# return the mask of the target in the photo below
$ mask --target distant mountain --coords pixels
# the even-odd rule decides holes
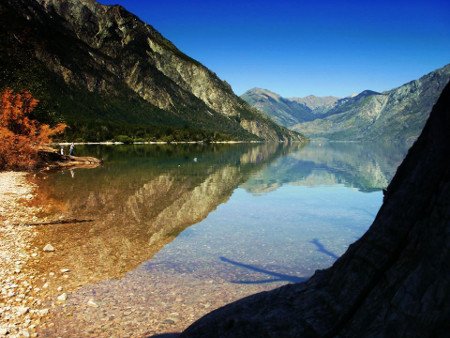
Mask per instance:
[[[306,105],[309,108],[314,111],[315,115],[322,114],[332,108],[339,99],[339,97],[329,96],[320,97],[311,95],[304,97],[297,97],[289,98],[289,100]]]
[[[93,0],[3,0],[0,4],[0,35],[2,43],[0,47],[0,88],[11,87],[17,90],[27,88],[42,102],[36,116],[47,123],[62,120],[69,124],[68,136],[89,140],[106,140],[122,134],[138,137],[203,139],[266,140],[274,141],[303,140],[302,136],[277,125],[265,117],[234,94],[230,86],[205,67],[180,51],[152,27],[120,6],[104,6]]]
[[[381,93],[367,90],[355,96],[338,100],[333,107],[324,114],[323,118],[298,124],[292,127],[295,130],[300,130],[308,136],[315,138],[321,137],[333,140],[348,141],[379,141],[399,143],[411,145],[420,133],[426,121],[433,106],[450,78],[450,64],[416,80],[405,84],[397,88]]]
[[[311,95],[303,98],[299,97],[289,98],[285,98],[277,94],[266,89],[257,88],[253,88],[241,95],[242,99],[265,114],[274,121],[279,124],[286,127],[290,127],[302,122],[315,120],[319,117],[323,116],[333,107],[339,98],[331,96],[319,97]]]
[[[377,92],[369,90],[365,90],[358,94],[353,95],[337,100],[333,105],[328,107],[319,117],[322,119],[329,116],[341,113],[344,111],[348,111],[355,108],[353,107],[358,107],[364,103],[367,97],[378,95],[383,95]]]
[[[309,108],[306,104],[284,98],[277,94],[265,89],[258,88],[254,88],[242,94],[241,98],[252,106],[263,112],[274,121],[279,124],[286,127],[292,126],[302,121],[309,121],[313,119],[314,115],[311,108]]]

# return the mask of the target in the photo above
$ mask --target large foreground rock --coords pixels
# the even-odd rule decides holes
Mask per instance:
[[[372,226],[362,238],[350,246],[346,253],[329,269],[318,272],[306,283],[289,285],[243,299],[212,312],[189,327],[181,336],[186,337],[329,337],[333,336],[354,337],[445,337],[450,331],[450,113],[450,85],[447,85],[435,106],[422,133],[399,168],[386,193],[385,200]]]

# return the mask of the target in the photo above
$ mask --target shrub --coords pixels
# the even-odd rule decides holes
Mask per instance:
[[[64,131],[66,125],[61,123],[52,128],[49,125],[40,123],[36,120],[30,118],[30,115],[38,104],[38,100],[32,97],[31,93],[27,91],[23,91],[19,93],[15,93],[10,89],[6,89],[1,93],[0,112],[0,170],[9,169],[32,169],[38,164],[38,152],[40,147],[51,142],[51,137]]]
[[[147,141],[147,139],[139,137],[137,137],[133,139],[133,142],[137,142],[142,143]]]
[[[115,137],[115,141],[118,142],[120,142],[126,144],[131,144],[133,143],[133,139],[130,137],[126,135],[119,135]]]

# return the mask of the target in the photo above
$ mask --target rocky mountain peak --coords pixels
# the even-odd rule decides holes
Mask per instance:
[[[354,97],[365,97],[373,95],[381,95],[381,93],[375,91],[369,90],[365,90],[361,92]]]
[[[266,89],[260,88],[255,87],[245,92],[242,96],[263,96],[267,98],[274,99],[272,100],[279,101],[281,98],[282,97],[278,94]]]

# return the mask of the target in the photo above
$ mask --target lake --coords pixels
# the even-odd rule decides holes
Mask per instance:
[[[207,312],[239,298],[286,284],[304,281],[317,270],[329,267],[356,240],[368,229],[382,203],[383,193],[405,153],[404,149],[386,145],[368,145],[356,143],[325,143],[313,142],[305,146],[273,144],[197,145],[155,145],[77,146],[78,155],[91,155],[104,159],[104,165],[95,169],[78,169],[39,175],[36,179],[39,186],[39,195],[36,202],[45,206],[41,216],[50,224],[37,227],[33,245],[39,249],[49,242],[57,249],[55,253],[43,255],[32,265],[33,272],[47,282],[44,301],[51,309],[49,321],[42,324],[40,334],[60,336],[144,336],[179,331]],[[63,291],[69,293],[65,304],[56,303],[56,296]]]

